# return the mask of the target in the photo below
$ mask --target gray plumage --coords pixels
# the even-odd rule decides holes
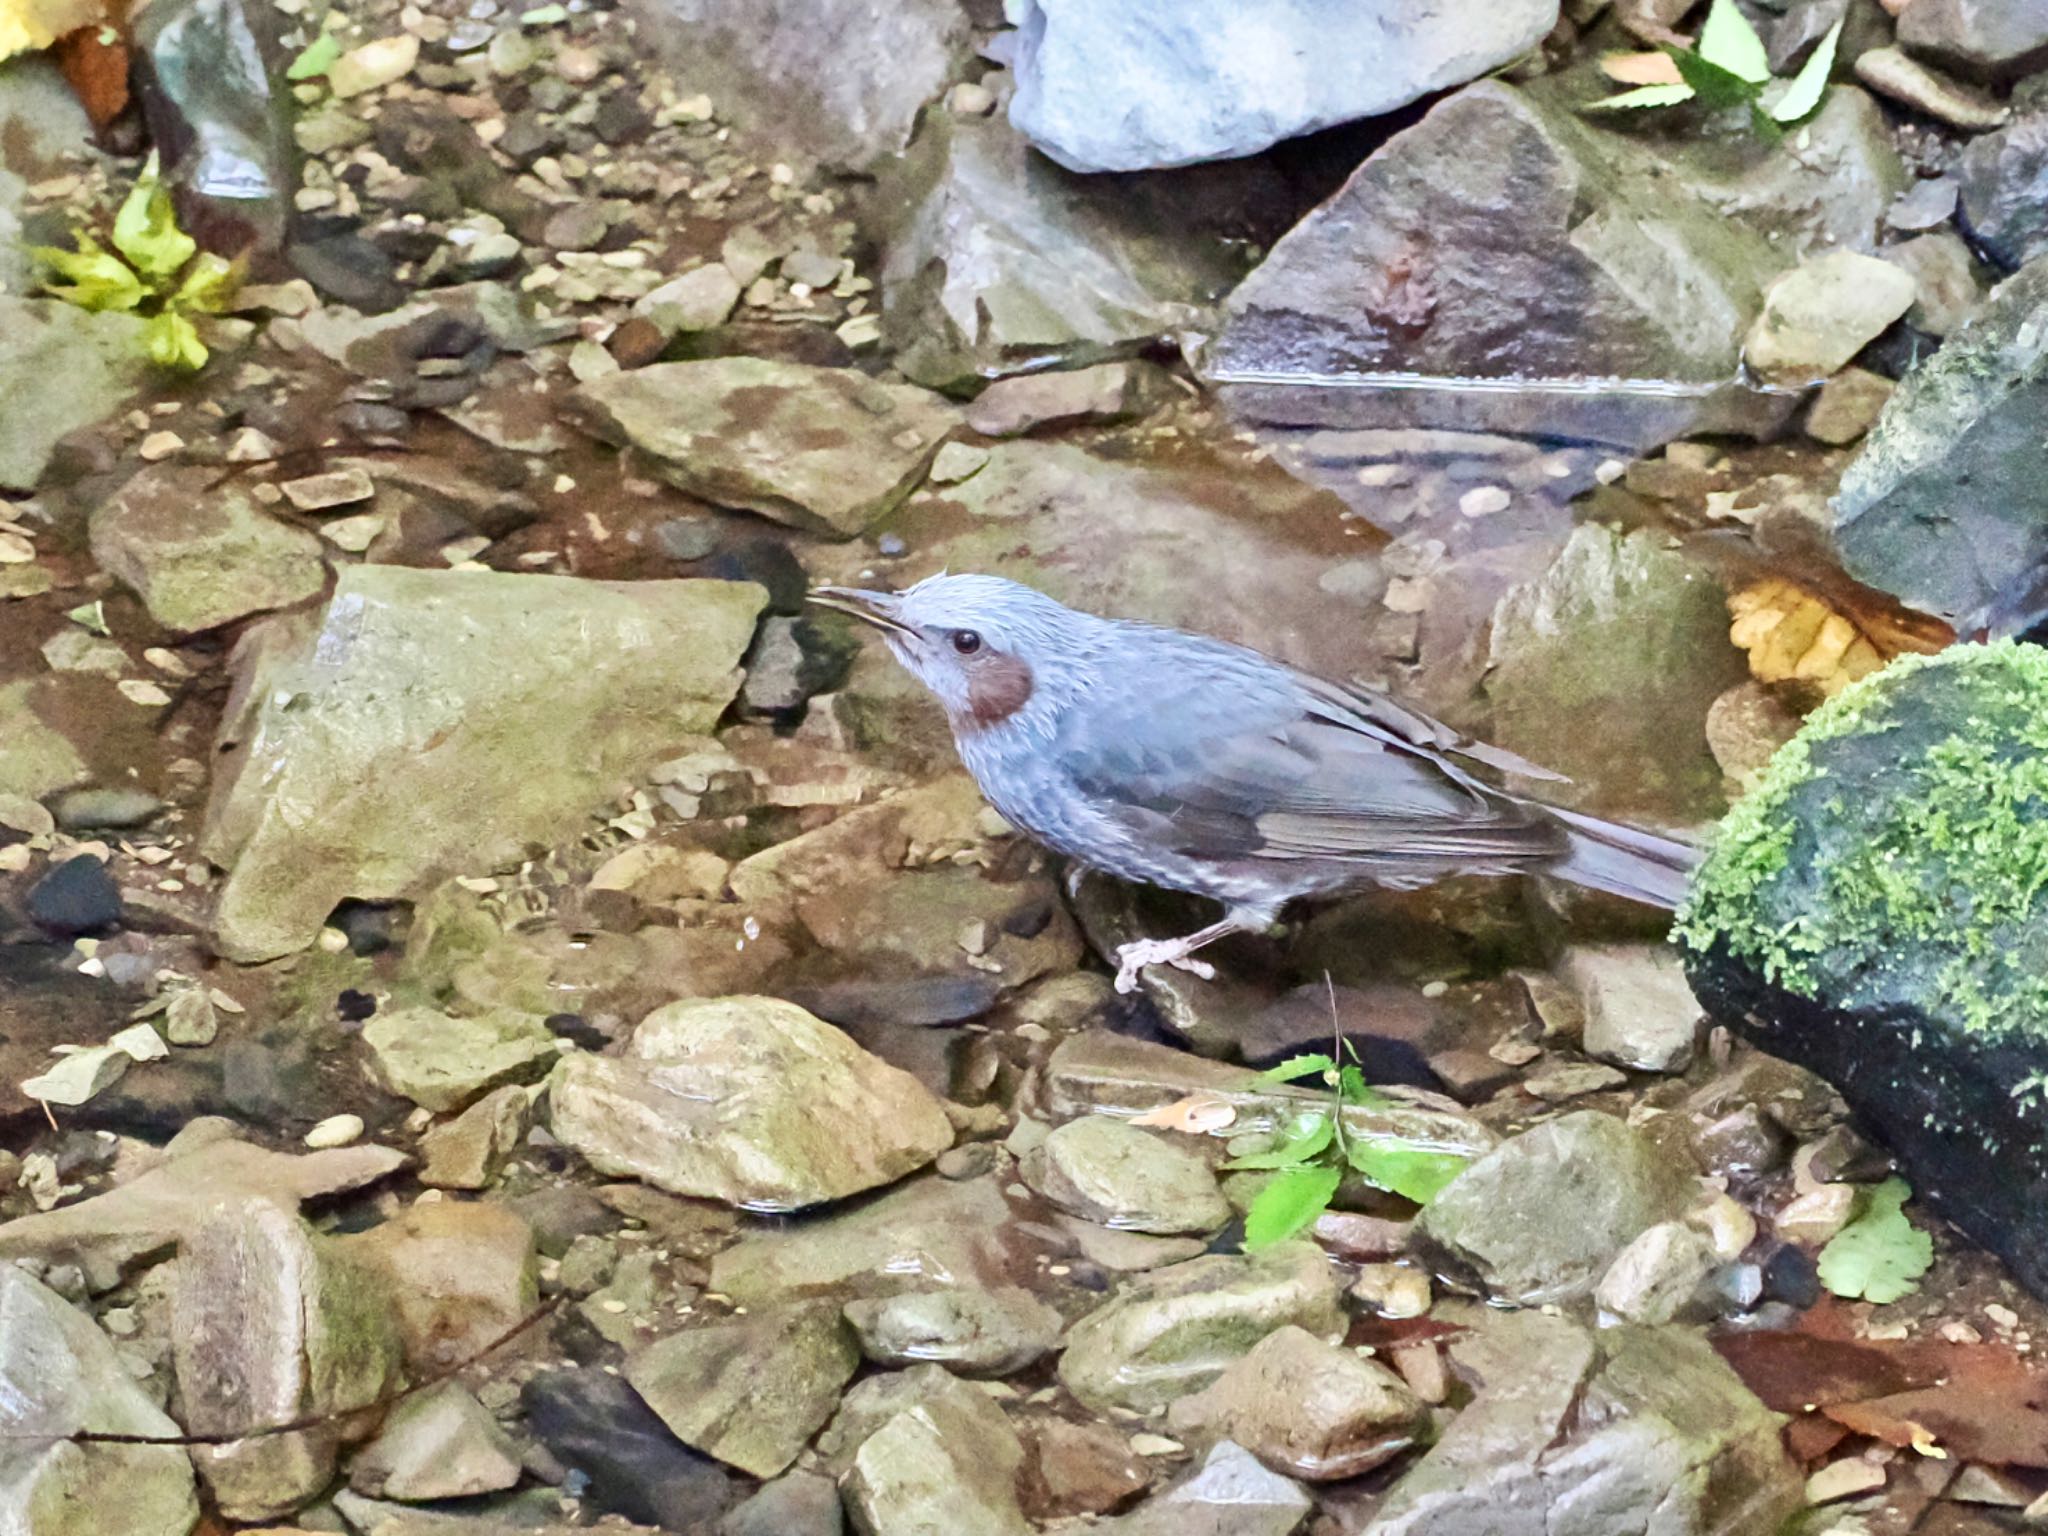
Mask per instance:
[[[1507,791],[1488,774],[1555,780],[1557,776],[1368,690],[1332,684],[1225,641],[1072,611],[1031,589],[996,577],[940,575],[898,594],[824,588],[814,598],[878,626],[897,657],[945,706],[962,759],[991,803],[1011,822],[1070,858],[1125,879],[1203,894],[1225,904],[1225,920],[1185,940],[1125,947],[1121,987],[1146,963],[1203,968],[1187,954],[1226,932],[1269,928],[1290,901],[1372,886],[1413,888],[1453,874],[1541,872],[1659,906],[1675,906],[1697,854],[1684,844]]]

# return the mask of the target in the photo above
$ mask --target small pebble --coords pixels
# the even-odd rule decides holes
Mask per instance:
[[[315,1125],[304,1137],[304,1144],[310,1148],[323,1149],[346,1146],[362,1136],[366,1126],[361,1117],[351,1113],[343,1113],[328,1118]]]
[[[147,462],[159,462],[182,450],[185,444],[181,436],[175,432],[167,429],[149,433],[143,439],[137,450],[140,458]]]
[[[1507,509],[1512,499],[1509,491],[1501,486],[1481,485],[1466,491],[1459,499],[1460,513],[1470,519],[1495,514]]]

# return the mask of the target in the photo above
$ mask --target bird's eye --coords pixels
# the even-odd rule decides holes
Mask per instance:
[[[951,642],[956,652],[964,656],[969,656],[978,652],[982,646],[982,639],[977,632],[970,630],[957,630],[952,633]]]

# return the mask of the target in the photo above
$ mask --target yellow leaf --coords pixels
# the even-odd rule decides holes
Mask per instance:
[[[1826,595],[1784,578],[1766,577],[1734,593],[1729,600],[1731,642],[1748,653],[1751,674],[1761,682],[1807,684],[1829,697],[1904,651],[1933,652],[1943,648],[1954,636],[1936,620],[1883,608],[1877,600],[1854,600]]]
[[[59,38],[80,28],[96,24],[105,17],[105,6],[98,0],[0,0],[0,60],[22,53],[47,49]]]
[[[192,322],[177,311],[167,310],[149,320],[144,335],[146,352],[152,361],[165,368],[193,371],[203,367],[209,355]]]
[[[197,250],[197,242],[178,227],[169,191],[160,183],[158,155],[152,152],[139,178],[114,219],[112,239],[117,250],[144,276],[167,278],[185,265]]]
[[[1236,1108],[1227,1101],[1210,1094],[1196,1093],[1133,1118],[1129,1123],[1135,1126],[1171,1129],[1193,1134],[1209,1134],[1229,1126],[1236,1120]]]
[[[44,280],[46,293],[89,311],[133,309],[145,296],[145,289],[134,271],[117,256],[100,248],[89,236],[80,232],[76,237],[77,249],[69,252],[57,247],[31,247],[30,255],[62,281]]]
[[[201,252],[170,300],[171,307],[186,311],[213,314],[221,313],[232,300],[241,276],[240,265],[211,252]]]

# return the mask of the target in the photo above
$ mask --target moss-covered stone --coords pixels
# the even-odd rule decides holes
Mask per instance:
[[[1819,709],[1725,821],[1679,920],[1693,987],[1709,1013],[1832,1081],[1905,1164],[1919,1194],[2010,1263],[2024,1282],[2048,1295],[2048,650],[2003,641],[1899,660]]]

